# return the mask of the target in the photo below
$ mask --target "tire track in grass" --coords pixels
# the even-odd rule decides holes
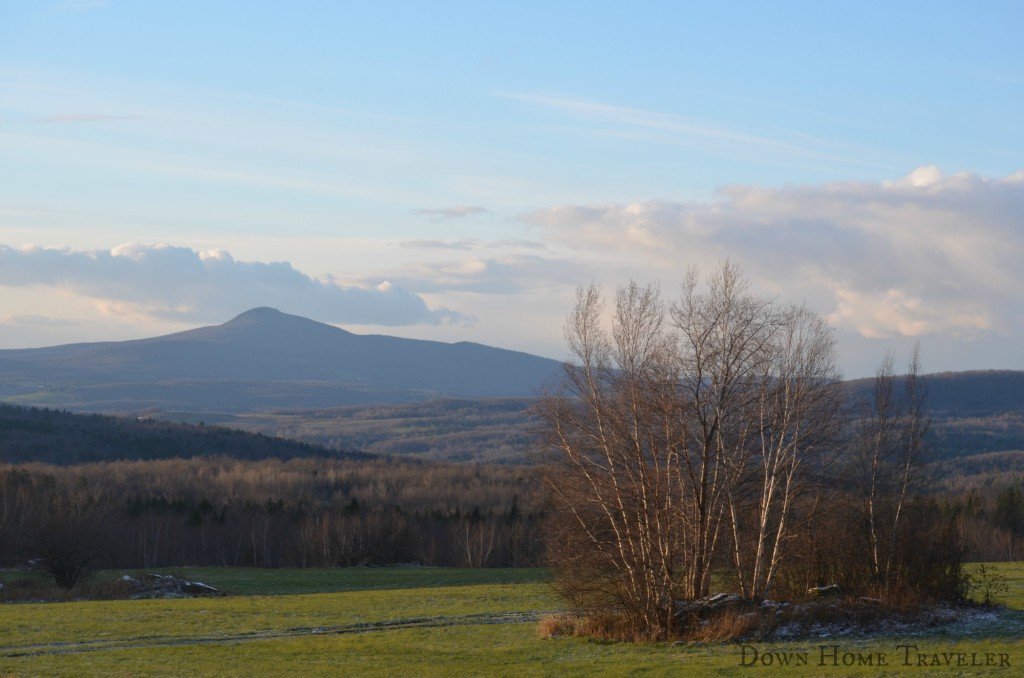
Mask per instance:
[[[525,612],[482,613],[457,616],[426,617],[357,623],[337,626],[304,627],[194,636],[161,635],[109,640],[82,640],[29,645],[0,647],[0,658],[12,658],[70,654],[131,649],[224,643],[237,643],[325,635],[341,635],[394,630],[492,624],[510,624],[536,622],[543,616],[552,612]]]

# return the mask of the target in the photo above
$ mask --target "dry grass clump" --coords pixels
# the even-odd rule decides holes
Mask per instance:
[[[605,612],[598,614],[592,614],[581,618],[577,628],[578,635],[610,641],[627,642],[650,642],[660,639],[643,635],[642,627],[629,620],[626,615],[612,612]]]
[[[570,637],[578,635],[579,617],[575,615],[567,614],[558,614],[543,617],[538,624],[538,633],[541,638],[546,639],[555,639],[565,637]]]
[[[759,639],[775,628],[775,615],[772,611],[764,612],[754,608],[741,610],[725,610],[703,619],[694,618],[687,620],[671,639],[692,642],[722,642],[743,638]],[[585,615],[566,613],[544,617],[538,624],[538,635],[545,639],[581,637],[604,641],[623,642],[649,642],[667,639],[638,636],[634,627],[624,615],[609,613],[594,615]]]
[[[538,625],[538,633],[542,638],[549,639],[572,637],[585,637],[603,641],[626,642],[650,642],[662,639],[638,635],[636,628],[624,615],[606,612],[600,614],[582,615],[571,613],[552,615],[543,618]]]
[[[752,610],[746,611],[738,609],[723,611],[705,619],[697,621],[682,630],[682,640],[690,642],[723,642],[740,639],[760,639],[774,628],[774,614],[766,614],[759,610]]]

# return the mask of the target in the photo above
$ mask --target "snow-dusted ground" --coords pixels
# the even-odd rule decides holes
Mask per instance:
[[[953,607],[943,606],[912,615],[893,616],[861,624],[851,619],[825,623],[817,622],[810,624],[797,621],[784,623],[772,631],[768,637],[775,640],[792,640],[810,638],[858,638],[940,636],[955,638],[986,637],[1001,636],[1024,637],[1024,612],[1015,611],[1000,607]]]

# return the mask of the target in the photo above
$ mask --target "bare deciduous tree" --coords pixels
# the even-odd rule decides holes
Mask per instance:
[[[708,593],[714,557],[726,541],[731,544],[738,578],[746,596],[763,597],[784,554],[794,508],[803,485],[806,458],[832,440],[840,405],[832,335],[826,323],[805,308],[781,308],[771,300],[750,294],[739,270],[728,262],[704,283],[691,271],[678,301],[667,308],[655,286],[639,287],[635,282],[617,292],[610,331],[604,330],[601,291],[593,286],[581,291],[566,325],[566,338],[574,360],[566,364],[562,390],[545,398],[538,411],[549,456],[546,483],[562,519],[556,556],[571,590],[592,606],[612,608],[626,616],[638,636],[655,637],[672,631],[674,598],[697,598]]]
[[[562,568],[570,573],[575,593],[585,593],[587,606],[613,608],[629,617],[630,626],[642,635],[656,637],[671,627],[678,529],[674,489],[677,483],[678,457],[684,440],[671,371],[671,351],[664,328],[664,310],[657,287],[632,285],[618,292],[611,334],[602,329],[603,301],[596,285],[579,292],[576,306],[566,325],[566,340],[577,362],[566,364],[563,392],[546,397],[538,408],[550,457],[545,480],[562,518],[560,544],[555,544]]]
[[[768,354],[758,378],[750,387],[756,397],[756,407],[749,417],[755,436],[747,448],[735,456],[743,461],[742,478],[728,494],[737,577],[742,593],[749,598],[762,599],[767,593],[785,552],[786,544],[799,516],[796,509],[800,501],[820,488],[813,481],[824,464],[824,456],[836,439],[841,423],[841,394],[831,331],[821,318],[802,307],[794,307],[780,312],[768,344]],[[748,517],[742,516],[745,506]]]
[[[925,390],[920,378],[919,346],[915,346],[902,384],[895,374],[893,354],[887,355],[876,372],[872,402],[865,404],[856,440],[856,462],[862,470],[862,493],[867,521],[867,536],[870,552],[872,574],[878,584],[884,587],[890,583],[904,509],[920,470],[925,449],[924,438],[931,421],[925,411]]]
[[[770,300],[751,295],[743,278],[734,266],[726,264],[702,287],[695,271],[689,274],[680,300],[672,309],[673,324],[681,336],[678,344],[679,380],[688,435],[682,456],[681,480],[682,519],[685,526],[686,561],[683,596],[693,598],[707,594],[710,583],[711,563],[719,543],[723,521],[729,521],[726,510],[737,505],[751,442],[757,434],[754,417],[757,413],[757,384],[767,364],[770,338],[774,330],[773,308]]]
[[[701,288],[692,273],[673,312],[674,323],[684,341],[680,342],[681,371],[678,379],[685,386],[686,406],[692,436],[683,458],[690,510],[686,512],[692,571],[683,592],[691,597],[707,594],[709,568],[718,540],[719,521],[727,515],[737,579],[744,596],[762,599],[784,554],[794,507],[804,487],[808,461],[832,442],[839,422],[840,394],[832,332],[825,321],[804,307],[780,307],[771,300],[753,295],[737,268],[727,263]]]

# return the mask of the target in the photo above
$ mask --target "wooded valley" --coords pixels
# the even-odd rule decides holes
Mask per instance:
[[[307,423],[287,430],[288,412],[260,419],[307,441],[227,429],[207,422],[191,424],[0,405],[0,567],[22,567],[29,561],[71,556],[89,566],[148,567],[175,565],[327,566],[411,562],[433,565],[486,566],[533,565],[544,563],[542,540],[546,514],[530,459],[528,400],[449,401],[320,412],[323,430],[316,434]],[[954,519],[970,560],[1011,560],[1024,558],[1024,422],[1015,373],[929,375],[932,461],[925,467],[923,498],[936,514]],[[388,438],[391,456],[346,449],[341,442],[355,440],[355,428],[371,448]],[[853,382],[846,385],[854,393],[864,385]],[[312,442],[329,437],[329,447]],[[488,463],[488,458],[520,463]],[[335,426],[350,433],[338,437]]]

